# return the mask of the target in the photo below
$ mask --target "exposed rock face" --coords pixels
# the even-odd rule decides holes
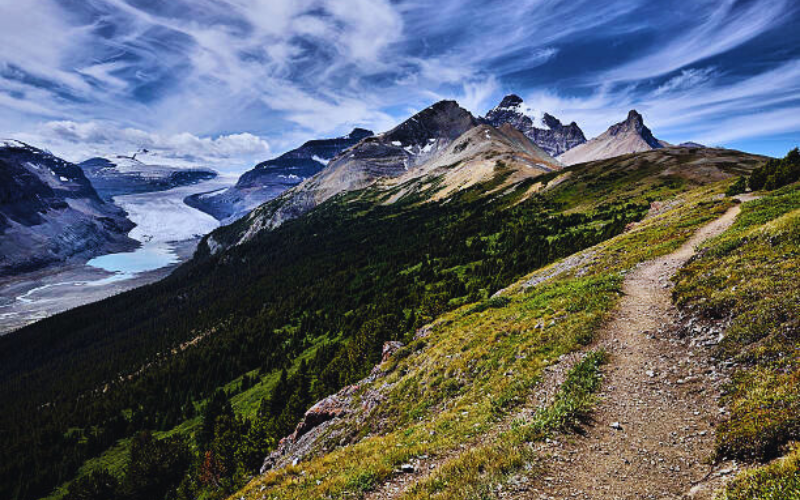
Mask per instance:
[[[643,117],[635,110],[631,110],[626,120],[611,126],[606,132],[595,138],[560,155],[557,159],[566,165],[570,165],[592,161],[605,159],[632,153],[644,152],[669,146],[669,144],[655,138],[650,130],[644,123]]]
[[[364,139],[332,160],[324,170],[285,193],[281,197],[253,212],[249,217],[249,228],[245,240],[263,229],[272,229],[289,220],[305,213],[337,194],[365,188],[379,179],[396,178],[435,157],[464,132],[478,125],[477,120],[466,110],[462,108],[454,101],[440,101],[415,115],[388,132]]]
[[[509,124],[502,125],[499,129],[483,124],[468,130],[454,141],[436,157],[396,178],[383,181],[375,185],[391,194],[385,203],[393,203],[409,195],[433,201],[448,199],[454,193],[491,180],[502,171],[507,176],[497,186],[496,190],[500,191],[525,179],[561,169],[561,164],[535,144],[521,132]]]
[[[372,136],[374,132],[361,128],[356,128],[346,136],[330,139],[311,140],[301,146],[278,157],[261,163],[242,175],[235,186],[221,191],[192,195],[185,200],[187,204],[208,213],[219,220],[227,222],[240,217],[259,205],[276,197],[288,189],[315,175],[325,168],[331,160],[343,151],[353,146],[363,139]]]
[[[381,363],[375,366],[368,377],[353,385],[348,386],[337,393],[318,402],[308,410],[291,435],[281,439],[278,446],[265,460],[260,472],[264,473],[274,468],[280,468],[300,461],[312,455],[327,443],[332,443],[333,439],[322,439],[327,429],[339,419],[355,418],[362,422],[382,399],[382,395],[375,393],[363,394],[357,403],[353,398],[360,388],[386,375],[382,367],[404,344],[395,341],[384,343]]]
[[[110,201],[114,196],[147,192],[168,190],[179,186],[188,185],[215,178],[217,174],[213,170],[197,168],[190,169],[145,163],[136,158],[138,154],[131,157],[123,156],[118,156],[111,159],[101,158],[92,158],[79,164],[97,192],[103,199]]]
[[[486,194],[489,198],[534,177],[561,169],[562,165],[510,124],[503,124],[499,129],[487,124],[480,124],[467,112],[452,101],[442,101],[416,115],[389,132],[365,139],[335,158],[326,169],[275,199],[263,205],[235,224],[209,236],[200,248],[213,254],[250,240],[262,231],[274,229],[288,220],[301,216],[336,195],[363,189],[379,203],[388,204],[410,199],[421,201],[444,201],[457,192],[494,180],[498,180]],[[528,196],[538,189],[536,185],[528,184]]]
[[[72,258],[87,259],[100,254],[134,249],[138,243],[126,236],[134,226],[121,209],[102,200],[79,167],[38,149],[16,141],[0,141],[0,276],[29,271]]]
[[[568,125],[562,124],[558,119],[548,113],[541,113],[527,108],[519,96],[512,94],[505,97],[498,106],[488,112],[482,121],[497,128],[504,124],[509,124],[527,136],[534,143],[550,155],[555,157],[587,141],[579,125],[573,122]]]

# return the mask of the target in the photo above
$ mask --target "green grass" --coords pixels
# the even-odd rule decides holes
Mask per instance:
[[[493,486],[517,471],[529,468],[534,461],[528,443],[550,434],[576,428],[590,411],[599,382],[599,367],[603,359],[602,353],[593,353],[573,369],[551,407],[537,409],[531,422],[516,422],[504,431],[491,431],[516,413],[541,379],[542,370],[564,355],[587,345],[619,299],[624,273],[640,262],[670,252],[687,240],[696,229],[730,208],[730,202],[717,196],[727,187],[723,184],[696,190],[684,196],[677,209],[645,221],[629,232],[594,247],[595,259],[580,269],[571,270],[524,292],[519,284],[536,273],[547,272],[547,267],[525,278],[502,297],[464,306],[435,320],[428,336],[414,341],[382,367],[389,372],[385,377],[360,388],[360,394],[378,395],[380,402],[374,412],[342,421],[327,431],[351,445],[330,447],[318,457],[262,475],[230,498],[312,499],[358,497],[392,477],[400,465],[419,456],[449,457],[438,471],[406,492],[408,498],[489,498]]]
[[[701,317],[730,322],[716,355],[720,360],[734,362],[736,367],[723,401],[730,411],[730,418],[718,427],[715,446],[717,458],[733,458],[753,462],[765,462],[783,454],[791,442],[800,440],[800,287],[796,284],[800,273],[800,186],[793,185],[765,195],[760,199],[743,205],[741,214],[731,229],[719,237],[706,243],[697,257],[679,273],[674,294],[679,306]],[[798,479],[797,474],[798,455],[796,448],[788,459],[742,475],[727,489],[722,498],[729,499],[760,498],[770,499],[797,498]],[[785,495],[794,488],[795,497]]]
[[[743,205],[741,215],[730,230],[705,245],[699,258],[695,259],[680,272],[674,294],[679,306],[703,317],[731,321],[719,350],[719,358],[734,361],[738,366],[724,402],[729,406],[732,417],[718,428],[716,449],[718,456],[750,460],[768,460],[779,455],[784,445],[800,438],[800,288],[796,285],[800,271],[800,187],[795,185],[766,195],[761,199]]]
[[[752,471],[745,472],[736,477],[716,498],[716,500],[800,500],[800,448],[795,447],[786,457],[779,459],[768,465]]]
[[[447,462],[427,478],[415,484],[402,498],[409,500],[420,500],[435,497],[439,499],[451,499],[486,498],[492,495],[493,487],[504,482],[511,474],[520,470],[534,458],[530,443],[541,440],[552,433],[574,431],[585,421],[596,401],[595,393],[601,384],[600,366],[607,360],[603,351],[595,351],[590,353],[570,370],[553,403],[537,412],[531,422],[514,421],[510,430],[501,433],[494,439],[470,449]]]

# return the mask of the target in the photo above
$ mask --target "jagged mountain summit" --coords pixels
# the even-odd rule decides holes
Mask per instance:
[[[500,174],[504,177],[494,188],[495,192],[502,191],[510,186],[546,173],[550,173],[561,169],[561,165],[520,131],[509,124],[503,124],[499,129],[484,123],[467,131],[450,144],[441,154],[416,168],[408,171],[398,177],[379,181],[375,186],[388,192],[384,203],[392,203],[409,196],[434,201],[446,199],[455,193],[492,180]]]
[[[586,139],[581,129],[575,122],[565,125],[549,113],[536,111],[528,108],[520,97],[514,94],[510,94],[503,99],[499,105],[488,112],[486,116],[481,119],[483,122],[498,128],[503,124],[509,124],[520,131],[551,156],[557,156],[581,144],[586,143]]]
[[[627,154],[641,152],[668,147],[669,144],[654,137],[650,129],[645,125],[642,115],[635,110],[631,110],[625,120],[611,126],[606,132],[595,138],[560,155],[557,159],[566,165],[570,165],[592,161],[606,159]]]
[[[79,165],[98,193],[104,200],[111,200],[114,196],[155,191],[162,191],[185,185],[193,184],[215,178],[218,174],[211,169],[201,168],[180,168],[166,165],[152,164],[144,162],[137,158],[147,154],[146,149],[130,156],[120,155],[110,158],[95,157],[82,162]]]
[[[90,258],[100,254],[134,249],[137,243],[125,235],[135,226],[121,209],[102,200],[80,168],[49,153],[21,142],[8,140],[0,142],[0,276],[33,270],[72,258]]]
[[[193,207],[208,213],[219,220],[227,222],[240,217],[259,205],[276,197],[285,191],[323,170],[334,157],[364,139],[373,135],[372,131],[361,128],[356,128],[347,135],[338,138],[310,140],[299,147],[270,160],[264,161],[242,175],[234,186],[223,190],[197,194],[186,198],[186,203]]]
[[[266,228],[274,228],[309,211],[320,204],[338,194],[365,188],[377,180],[398,177],[435,157],[443,151],[459,136],[478,125],[476,118],[455,101],[445,100],[436,103],[418,113],[391,130],[365,139],[336,157],[321,172],[288,191],[272,202],[251,213],[248,223],[250,229],[247,234],[252,234]]]

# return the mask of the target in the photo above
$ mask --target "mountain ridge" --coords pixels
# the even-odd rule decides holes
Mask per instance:
[[[557,159],[566,165],[571,165],[591,161],[606,159],[633,153],[637,153],[655,149],[659,149],[670,146],[667,142],[656,139],[651,130],[645,125],[643,116],[635,110],[630,110],[625,120],[612,125],[600,135],[559,155]]]
[[[362,140],[352,147],[333,158],[324,169],[267,204],[250,213],[246,219],[250,226],[241,239],[245,241],[261,230],[274,228],[309,211],[338,194],[365,188],[380,179],[397,177],[434,157],[460,135],[476,126],[478,122],[472,114],[451,100],[442,100],[428,107],[386,132]],[[208,240],[211,250],[216,251],[220,248],[211,235]]]
[[[261,204],[272,199],[323,170],[335,156],[364,139],[373,135],[372,131],[357,127],[345,136],[328,139],[315,139],[307,141],[300,146],[277,157],[260,163],[240,176],[236,184],[232,187],[221,191],[195,194],[186,198],[185,203],[207,213],[224,222],[230,222],[244,215]]]
[[[244,220],[246,225],[233,245],[247,241],[263,230],[270,230],[309,211],[336,195],[371,188],[386,192],[385,203],[393,203],[413,193],[418,196],[435,185],[435,189],[428,194],[430,200],[441,200],[458,191],[489,180],[497,175],[498,167],[507,172],[507,177],[498,185],[498,189],[562,168],[560,164],[521,132],[506,123],[499,130],[487,124],[482,124],[454,101],[440,101],[410,118],[386,133],[365,139],[333,160],[327,168],[270,203],[255,210]],[[209,249],[216,252],[230,244],[221,242],[213,233],[206,240]]]
[[[18,141],[0,141],[0,235],[0,276],[33,270],[74,259],[87,259],[100,254],[133,249],[139,244],[126,236],[134,226],[121,208],[102,200],[80,167],[27,144]]]

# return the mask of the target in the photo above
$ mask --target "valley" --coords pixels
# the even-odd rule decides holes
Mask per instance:
[[[192,185],[176,187],[168,190],[115,196],[113,201],[128,213],[128,218],[137,226],[127,235],[139,243],[139,247],[129,252],[112,253],[95,257],[85,263],[73,263],[0,279],[0,334],[17,329],[27,324],[78,306],[91,303],[164,278],[177,266],[191,257],[200,238],[218,226],[218,221],[184,203],[184,198],[199,192],[224,188],[233,182],[231,178],[218,177]]]
[[[134,226],[124,237],[139,244],[133,251],[108,253],[93,247],[87,261],[75,258],[9,279],[2,320],[22,327],[0,338],[0,399],[15,402],[0,414],[0,494],[20,500],[135,500],[378,498],[387,499],[538,498],[542,495],[592,499],[597,491],[612,497],[708,498],[729,488],[791,489],[792,477],[775,465],[776,485],[753,485],[747,470],[738,475],[745,486],[728,486],[729,474],[784,455],[791,461],[796,422],[793,337],[797,330],[793,277],[800,154],[795,148],[781,160],[729,149],[672,145],[656,139],[636,110],[588,142],[577,126],[531,110],[512,94],[485,117],[477,117],[453,100],[438,101],[382,134],[357,128],[350,136],[310,141],[233,179],[195,170],[183,186],[144,188],[132,157],[122,167],[92,160],[93,176],[106,192],[126,190],[103,202],[75,166],[35,148],[6,146],[29,158],[41,158],[77,180],[20,160],[17,183],[36,175],[48,186],[81,181],[83,196]],[[745,382],[754,373],[776,394],[777,408],[766,415],[769,435],[750,421],[764,394]],[[35,183],[31,193],[5,197],[12,228],[47,190]],[[741,281],[735,255],[740,249],[769,281]],[[40,213],[52,218],[64,205],[56,193]],[[167,184],[183,178],[159,166],[151,166]],[[35,241],[41,224],[27,223],[24,235]],[[748,313],[765,329],[746,330]]]

